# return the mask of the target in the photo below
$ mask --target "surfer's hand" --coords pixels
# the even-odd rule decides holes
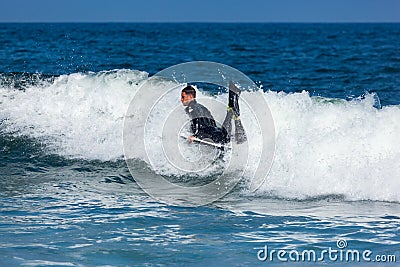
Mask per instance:
[[[193,143],[193,142],[195,138],[196,137],[192,135],[188,137],[188,141],[191,143]]]

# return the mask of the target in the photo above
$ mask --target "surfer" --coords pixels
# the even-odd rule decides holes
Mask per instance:
[[[191,120],[191,130],[193,134],[187,138],[191,143],[196,139],[206,140],[211,139],[213,143],[224,144],[230,142],[232,129],[232,120],[234,120],[235,128],[235,141],[239,144],[245,142],[247,139],[245,131],[240,120],[239,97],[241,91],[231,82],[229,84],[229,95],[227,113],[223,123],[222,127],[218,127],[210,111],[204,106],[198,103],[196,99],[196,91],[194,87],[188,84],[181,92],[181,101],[184,106],[186,106],[185,110]]]

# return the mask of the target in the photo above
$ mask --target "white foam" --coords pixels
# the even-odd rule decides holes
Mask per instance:
[[[400,202],[400,143],[397,139],[400,135],[400,108],[396,106],[386,106],[379,110],[374,107],[374,95],[367,95],[365,99],[349,101],[313,98],[306,92],[290,94],[266,91],[265,96],[272,112],[276,133],[276,153],[272,168],[265,182],[255,194],[303,199],[329,195],[341,195],[351,200],[361,200],[365,199]],[[44,85],[28,88],[24,91],[3,88],[0,100],[0,121],[2,121],[2,131],[37,139],[46,144],[50,153],[56,153],[64,157],[106,161],[123,159],[122,135],[124,116],[130,102],[140,85],[147,76],[145,72],[129,70],[118,70],[86,74],[77,73],[58,77],[54,82]],[[246,111],[243,109],[242,120],[251,140],[255,121],[246,121]],[[166,164],[156,159],[154,165],[161,172],[174,172]],[[217,106],[209,106],[217,120],[221,121],[224,115]],[[255,169],[259,161],[252,158],[248,162]],[[256,142],[249,147],[251,153],[259,148]],[[216,96],[222,102],[226,101],[226,95]],[[181,119],[187,118],[182,106]],[[204,100],[213,97],[201,94]],[[158,151],[150,151],[152,155],[157,155]],[[160,133],[151,128],[148,132]],[[152,125],[161,129],[163,125]],[[176,100],[179,105],[179,95]]]
[[[5,120],[6,127],[3,131],[16,133],[40,140],[46,143],[50,152],[69,158],[80,158],[92,160],[114,160],[122,157],[122,133],[124,116],[129,103],[136,91],[140,82],[147,78],[147,73],[143,72],[127,70],[117,70],[86,74],[77,73],[58,77],[54,82],[40,87],[29,87],[25,91],[19,90],[5,89],[2,93],[0,119]]]
[[[307,92],[292,94],[269,92],[266,95],[273,115],[276,129],[276,152],[274,162],[266,183],[259,189],[258,194],[269,194],[284,197],[301,199],[326,195],[341,195],[351,200],[361,200],[365,199],[389,201],[400,201],[400,145],[399,141],[400,131],[400,108],[396,106],[389,106],[379,110],[374,108],[374,95],[368,95],[364,100],[344,101],[331,101],[311,98]]]

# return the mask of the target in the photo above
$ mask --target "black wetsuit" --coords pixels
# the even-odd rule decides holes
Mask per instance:
[[[230,137],[228,133],[225,128],[217,126],[215,121],[209,110],[207,108],[200,104],[194,99],[188,105],[185,110],[189,116],[191,120],[191,129],[193,134],[196,138],[205,139],[210,139],[217,143],[227,143],[230,141]]]

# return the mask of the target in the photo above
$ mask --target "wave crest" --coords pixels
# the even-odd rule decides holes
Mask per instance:
[[[308,92],[288,93],[267,91],[264,95],[268,102],[274,119],[276,134],[276,153],[272,168],[264,184],[253,194],[300,199],[314,198],[326,195],[339,195],[351,200],[372,200],[400,202],[400,143],[397,138],[400,134],[400,106],[386,106],[381,109],[376,108],[376,95],[368,94],[362,98],[347,100],[311,97]],[[148,73],[134,70],[115,70],[96,73],[77,73],[55,77],[38,78],[40,82],[26,83],[22,86],[13,85],[9,77],[1,76],[0,121],[1,133],[38,139],[45,143],[48,153],[54,153],[67,158],[79,158],[87,160],[113,161],[123,158],[122,136],[124,115],[132,98],[143,81],[148,77]],[[250,132],[252,125],[245,125]],[[246,124],[245,113],[242,119]]]

